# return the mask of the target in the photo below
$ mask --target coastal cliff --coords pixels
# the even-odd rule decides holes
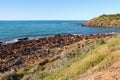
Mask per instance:
[[[92,19],[89,21],[81,25],[84,26],[97,27],[105,27],[116,28],[120,28],[120,14],[117,14],[107,15],[104,14],[100,16]]]

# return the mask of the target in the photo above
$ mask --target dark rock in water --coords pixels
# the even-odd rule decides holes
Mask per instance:
[[[83,23],[79,23],[76,25],[84,26]]]
[[[4,44],[2,43],[4,42],[0,42],[0,45]]]
[[[20,41],[28,40],[28,37],[25,38],[19,39],[17,40]]]
[[[55,38],[57,36],[61,36],[61,34],[57,34],[56,36],[55,34]]]
[[[83,26],[85,25],[81,23],[81,24],[78,25]]]

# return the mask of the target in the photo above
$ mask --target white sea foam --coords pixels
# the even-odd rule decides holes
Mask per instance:
[[[72,34],[75,35],[81,36],[83,34]]]
[[[12,44],[18,42],[18,39],[13,39],[15,40],[3,41],[2,45],[3,44],[4,45],[8,44]]]

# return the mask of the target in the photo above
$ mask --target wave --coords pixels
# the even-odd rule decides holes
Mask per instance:
[[[16,43],[20,41],[27,40],[37,40],[41,38],[49,37],[53,37],[58,34],[42,34],[40,35],[31,35],[19,36],[19,38],[11,39],[4,40],[0,41],[0,45],[4,45]],[[57,33],[63,35],[65,35],[70,33]]]
[[[12,40],[0,41],[0,45],[4,45],[16,43],[20,41],[29,40],[37,40],[41,38],[49,37],[53,37],[59,34],[48,34],[50,35],[46,34],[49,36],[45,36],[45,33],[43,37],[43,35],[41,36],[42,35],[31,37],[25,37],[13,39]],[[112,32],[110,33],[101,33],[104,34],[120,34],[120,33]],[[62,33],[59,35],[68,35],[70,33]],[[73,35],[79,35],[80,36],[84,34],[75,33],[77,34],[70,34]],[[89,33],[88,37],[90,35]],[[99,34],[101,34],[100,32]],[[96,35],[97,35],[97,34],[96,33]]]
[[[18,38],[11,40],[1,41],[0,44],[3,45],[11,44],[16,43],[20,41],[27,40],[28,40],[30,39],[26,37],[24,38]]]
[[[4,41],[2,41],[1,44],[2,45],[12,44],[18,42],[20,40],[16,39],[12,39],[14,40]]]

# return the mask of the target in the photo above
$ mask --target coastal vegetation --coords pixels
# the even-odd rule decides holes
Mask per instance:
[[[93,72],[95,71],[99,71],[105,69],[109,66],[111,66],[109,65],[120,57],[120,54],[118,53],[113,54],[114,51],[119,50],[119,45],[118,45],[120,38],[120,36],[118,36],[114,38],[110,40],[109,40],[104,43],[103,40],[101,40],[94,44],[91,44],[87,47],[89,47],[89,51],[87,52],[83,50],[84,48],[82,50],[78,50],[74,52],[77,53],[76,55],[67,66],[61,69],[54,71],[53,70],[50,74],[43,78],[45,80],[68,80],[73,79],[73,80],[79,76],[80,75],[88,71],[89,70]]]
[[[104,14],[100,16],[92,19],[89,21],[83,24],[83,26],[87,26],[98,27],[109,27],[116,28],[120,27],[120,14],[116,14],[108,15]]]
[[[28,70],[23,70],[16,72],[13,71],[5,73],[0,75],[1,80],[76,80],[80,78],[83,74],[87,73],[92,72],[92,73],[97,72],[104,70],[105,70],[111,66],[112,64],[113,63],[119,59],[120,55],[118,51],[120,50],[119,44],[120,36],[120,35],[114,35],[111,39],[111,37],[96,39],[95,41],[91,42],[90,43],[88,39],[87,41],[88,43],[85,41],[84,45],[80,46],[79,46],[78,42],[76,42],[73,44],[67,46],[61,49],[64,51],[60,54],[56,55],[53,57],[52,57],[50,62],[48,62],[45,58],[42,62],[41,60],[42,64],[37,65]],[[52,49],[52,51],[57,51],[55,50],[60,48],[54,48],[56,49]]]

